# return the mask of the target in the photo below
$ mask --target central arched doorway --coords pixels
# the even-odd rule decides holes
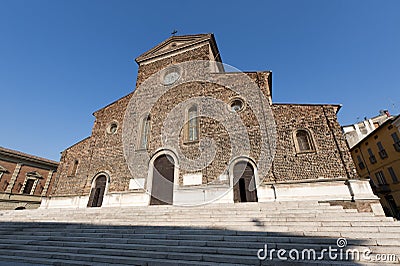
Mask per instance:
[[[101,207],[106,187],[107,177],[104,175],[99,175],[94,181],[94,183],[91,190],[87,207]]]
[[[163,154],[155,159],[153,165],[153,172],[151,194],[150,205],[172,205],[173,201],[174,177],[175,167],[173,158],[169,155]]]
[[[234,202],[258,202],[256,187],[254,172],[254,168],[249,162],[245,161],[240,161],[234,165],[233,170],[233,186]]]

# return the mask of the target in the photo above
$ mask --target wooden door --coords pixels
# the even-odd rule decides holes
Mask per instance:
[[[90,196],[89,198],[88,207],[101,207],[103,199],[106,186],[106,180],[107,180],[106,176],[102,175],[96,178],[94,187],[91,190]]]
[[[234,202],[258,202],[255,180],[253,167],[249,163],[245,162],[239,162],[235,164],[233,171],[233,177],[234,187],[233,185]]]
[[[168,155],[163,155],[154,160],[153,175],[152,184],[150,205],[172,205],[173,201],[174,172],[175,168],[174,167],[174,162],[172,157]]]

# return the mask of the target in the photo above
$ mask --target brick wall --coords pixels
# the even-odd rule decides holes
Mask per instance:
[[[34,192],[30,195],[39,196],[47,196],[52,187],[55,177],[58,164],[57,162],[13,150],[0,147],[0,165],[7,170],[1,177],[0,182],[0,192],[10,194],[20,194],[28,175],[35,181]],[[49,174],[51,174],[51,180],[49,180]],[[45,189],[47,193],[43,193]]]
[[[277,181],[284,181],[308,179],[329,178],[347,177],[354,178],[354,167],[346,144],[341,132],[341,128],[337,121],[336,114],[337,106],[327,105],[310,105],[288,104],[273,104],[272,106],[277,126],[277,135],[278,139],[276,153],[273,166],[274,172],[274,176],[269,176],[269,179],[274,179]],[[307,129],[311,131],[316,148],[316,152],[297,154],[293,136],[294,131],[302,128]]]
[[[125,161],[122,140],[122,126],[126,127],[129,132],[140,132],[140,125],[132,123],[123,126],[125,112],[131,97],[143,97],[137,101],[139,111],[155,96],[150,92],[140,94],[141,85],[145,79],[167,66],[192,60],[210,60],[210,45],[204,45],[182,53],[139,65],[136,91],[94,113],[96,118],[91,136],[64,151],[58,170],[58,179],[52,195],[88,195],[93,177],[100,172],[109,173],[111,180],[109,187],[110,192],[128,190],[129,180],[132,176]],[[322,178],[353,177],[354,167],[335,115],[338,106],[326,105],[272,104],[271,106],[277,129],[277,144],[273,170],[268,173],[258,173],[267,181],[285,181]],[[161,135],[163,124],[166,118],[177,105],[193,97],[207,96],[229,104],[230,100],[237,95],[237,90],[246,90],[246,80],[240,74],[228,73],[219,73],[212,76],[215,83],[199,82],[185,83],[174,87],[158,99],[151,111],[151,133],[147,151],[136,150],[139,160],[130,163],[134,178],[147,178],[149,162],[144,154],[154,155],[158,149],[162,148]],[[260,113],[249,105],[264,106],[266,115],[268,109],[266,105],[271,104],[271,72],[251,72],[245,74],[260,88],[260,94],[244,96],[246,108],[238,114],[249,136],[251,156],[256,162],[266,141],[262,139],[257,117]],[[200,117],[200,138],[214,139],[216,156],[212,163],[202,170],[203,184],[211,182],[218,183],[218,175],[223,174],[231,158],[231,144],[226,126],[236,128],[229,120],[225,126],[219,121],[210,117]],[[297,154],[294,145],[293,132],[299,128],[307,128],[312,134],[316,148],[316,152]],[[184,141],[182,132],[180,132],[179,147],[183,155],[193,159],[200,156],[200,142],[188,143]],[[112,123],[119,124],[115,134],[107,134],[107,128]],[[76,174],[72,176],[68,174],[75,160],[79,161]],[[182,183],[182,175],[189,172],[184,169],[180,169],[179,183]],[[184,114],[176,114],[177,122]],[[266,98],[267,102],[261,100],[261,94]],[[205,105],[198,108],[209,108]],[[217,85],[223,83],[227,86]]]

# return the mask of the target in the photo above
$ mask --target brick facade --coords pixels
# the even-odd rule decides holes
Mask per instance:
[[[23,208],[35,208],[39,207],[42,197],[49,196],[50,192],[52,189],[56,174],[58,163],[50,160],[27,154],[17,151],[0,147],[0,209],[14,209],[18,207]],[[28,186],[24,194],[24,189],[27,185],[29,179],[33,184],[32,188]]]
[[[246,98],[238,94],[235,88],[246,90],[244,78],[238,74],[222,72],[220,67],[218,72],[211,77],[216,83],[199,82],[186,82],[171,88],[156,101],[151,110],[151,132],[149,137],[147,150],[143,151],[135,147],[136,143],[131,143],[132,152],[138,155],[142,153],[152,156],[163,147],[161,139],[163,123],[175,107],[195,97],[210,97],[228,105],[238,95],[244,100],[245,108],[238,114],[249,136],[250,153],[248,157],[257,162],[264,145],[274,143],[275,141],[263,139],[257,117],[272,115],[276,124],[276,149],[272,169],[268,172],[260,172],[258,177],[266,183],[299,180],[307,180],[347,178],[354,178],[354,167],[336,117],[339,105],[285,104],[272,104],[271,93],[272,75],[270,71],[245,73],[258,87],[260,95],[250,95]],[[124,124],[125,115],[132,97],[142,97],[136,101],[138,110],[155,97],[154,90],[156,85],[147,91],[142,91],[141,85],[151,76],[166,67],[194,60],[221,60],[213,35],[197,35],[193,36],[174,36],[138,58],[139,67],[136,90],[102,109],[94,112],[95,120],[91,136],[65,150],[62,154],[57,181],[52,192],[54,196],[89,195],[94,176],[101,172],[107,173],[110,178],[108,193],[129,191],[129,183],[132,178],[140,178],[147,179],[149,160],[144,156],[133,162],[126,162],[122,137],[123,127],[134,134],[140,134],[140,123]],[[226,126],[234,128],[233,122],[229,122],[224,126],[222,122],[210,117],[199,117],[199,131],[200,139],[213,139],[215,146],[215,159],[201,170],[203,180],[201,184],[228,185],[230,180],[220,180],[231,160],[231,149],[230,136]],[[296,152],[294,133],[298,129],[307,129],[311,134],[314,150],[306,153]],[[179,147],[182,154],[190,159],[200,157],[200,142],[185,142],[183,130],[179,137]],[[191,172],[184,169],[179,169],[179,185],[183,183],[183,175]],[[251,107],[252,104],[265,108],[271,112],[262,113]],[[114,123],[118,127],[114,135],[108,132],[109,126]],[[78,164],[76,173],[70,174],[76,160]],[[206,104],[199,106],[201,110],[208,108]],[[230,86],[220,86],[221,82]],[[260,101],[263,96],[267,102]],[[175,40],[178,46],[173,46]],[[176,119],[180,119],[179,114]]]
[[[336,117],[336,113],[339,107],[335,105],[317,105],[295,104],[273,104],[272,107],[277,125],[278,139],[276,152],[273,167],[273,175],[274,181],[284,181],[308,179],[313,179],[336,178],[340,177],[347,178],[356,178],[354,165],[352,162],[346,143],[341,133],[341,129]],[[300,154],[296,152],[293,135],[293,132],[301,127],[310,130],[316,147],[314,152]]]

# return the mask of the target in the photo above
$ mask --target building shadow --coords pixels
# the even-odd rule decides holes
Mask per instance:
[[[258,220],[253,218],[254,227],[250,229],[232,230],[221,228],[210,228],[190,226],[165,226],[111,225],[51,222],[0,222],[0,265],[109,265],[113,264],[128,265],[209,265],[213,264],[230,265],[286,265],[319,264],[324,263],[346,265],[361,265],[367,262],[363,252],[371,247],[371,241],[355,239],[341,239],[343,243],[337,242],[340,235],[340,228],[338,228],[338,237],[329,237],[305,235],[300,232],[296,233],[276,232],[267,230],[270,226]],[[346,251],[350,249],[359,251],[359,257],[353,252],[346,258]]]

